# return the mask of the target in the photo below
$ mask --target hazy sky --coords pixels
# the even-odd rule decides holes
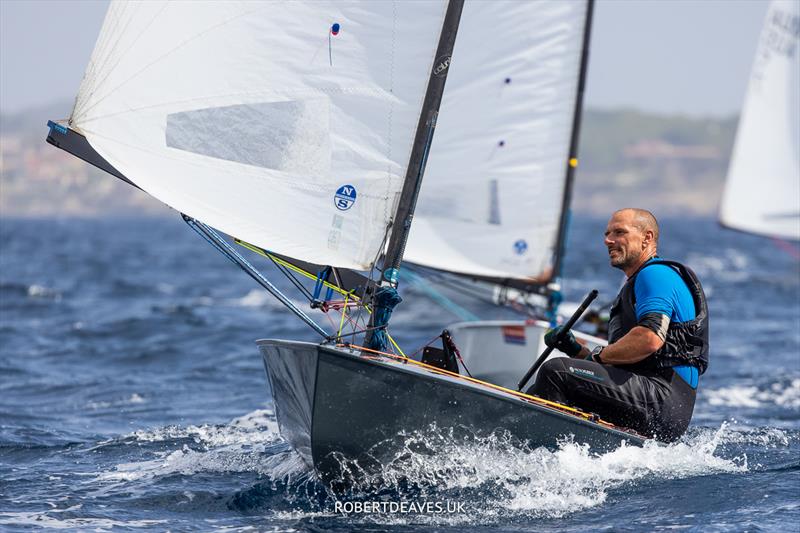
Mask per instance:
[[[768,0],[598,0],[595,12],[586,105],[595,108],[632,107],[647,111],[699,115],[726,115],[738,112],[742,103],[759,33],[768,4]],[[105,13],[107,2],[103,0],[0,0],[0,111],[7,113],[74,98]]]

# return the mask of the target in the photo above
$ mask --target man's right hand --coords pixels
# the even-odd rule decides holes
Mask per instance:
[[[549,347],[559,350],[567,355],[571,357],[575,357],[581,352],[582,346],[577,341],[570,330],[562,339],[557,339],[561,331],[561,327],[556,327],[547,331],[544,337],[545,344]]]

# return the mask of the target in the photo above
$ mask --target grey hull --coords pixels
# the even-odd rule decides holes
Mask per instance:
[[[533,446],[554,447],[559,439],[571,436],[575,441],[589,444],[592,450],[605,451],[616,448],[623,442],[639,445],[645,440],[639,436],[554,409],[532,403],[514,395],[456,378],[430,372],[417,366],[396,361],[364,357],[348,350],[308,343],[274,340],[259,340],[258,345],[263,357],[274,400],[276,415],[282,436],[294,447],[308,465],[316,469],[324,481],[332,485],[343,480],[342,460],[358,462],[358,468],[371,473],[396,456],[403,440],[399,435],[436,429],[478,437],[501,431]]]

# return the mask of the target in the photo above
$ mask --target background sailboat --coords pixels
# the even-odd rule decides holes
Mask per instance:
[[[719,216],[722,225],[743,231],[786,239],[800,240],[800,23],[800,3],[792,0],[773,0],[767,12],[757,49],[731,160]]]
[[[448,286],[463,286],[462,294],[472,294],[477,281],[500,304],[511,303],[535,320],[469,320],[449,327],[472,374],[507,387],[514,387],[543,347],[542,335],[549,325],[543,318],[554,320],[560,299],[559,277],[565,250],[572,187],[576,171],[584,85],[588,61],[593,1],[567,2],[502,2],[467,4],[454,54],[459,60],[452,65],[441,109],[436,141],[430,157],[409,244],[405,256],[436,290],[445,275]],[[603,341],[582,334],[581,338],[591,346]],[[527,305],[537,294],[541,305],[535,310]],[[489,26],[501,39],[491,38],[481,29]]]

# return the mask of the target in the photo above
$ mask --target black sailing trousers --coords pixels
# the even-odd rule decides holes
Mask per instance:
[[[643,435],[667,442],[675,441],[687,430],[693,411],[696,393],[687,383],[670,368],[647,373],[634,373],[622,368],[581,359],[558,357],[549,360],[540,368],[535,382],[527,393],[597,414],[603,419],[616,425],[631,428]]]

